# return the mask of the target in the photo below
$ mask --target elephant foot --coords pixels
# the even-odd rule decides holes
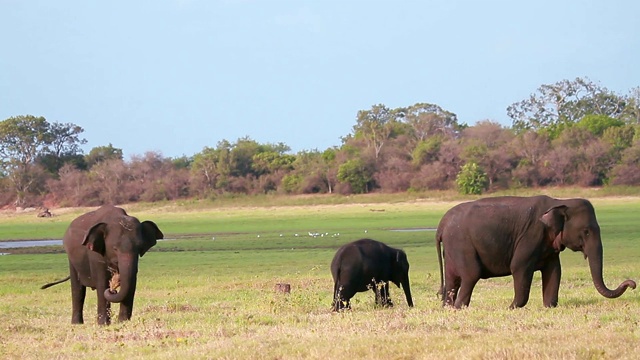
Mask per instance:
[[[347,301],[338,300],[332,304],[332,312],[339,312],[352,309],[351,308],[350,303],[351,302]]]
[[[335,299],[332,305],[332,307],[334,310],[335,311],[339,311],[343,309],[350,309],[350,301],[348,300]]]

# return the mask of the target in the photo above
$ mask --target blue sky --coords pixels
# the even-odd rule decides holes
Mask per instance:
[[[233,142],[246,135],[261,143],[286,143],[295,152],[341,145],[340,137],[351,133],[358,112],[380,103],[392,108],[423,102],[433,103],[457,114],[460,121],[471,124],[487,118],[511,126],[506,107],[529,96],[541,85],[584,76],[622,95],[640,84],[640,1],[500,1],[282,0],[52,1],[0,0],[0,120],[27,114],[43,116],[51,122],[70,122],[84,127],[85,151],[111,143],[124,151],[125,157],[155,150],[168,157],[191,156],[223,139]]]

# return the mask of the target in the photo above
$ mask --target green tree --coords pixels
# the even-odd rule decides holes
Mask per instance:
[[[322,178],[327,185],[327,189],[329,193],[333,193],[333,190],[337,181],[336,155],[336,148],[328,148],[323,152],[321,156],[323,161],[321,163],[321,170]]]
[[[597,136],[602,136],[605,130],[611,127],[620,127],[625,125],[624,121],[618,119],[612,118],[606,115],[597,115],[591,114],[585,116],[577,122],[576,126],[584,128],[588,130],[593,134]]]
[[[417,103],[404,109],[397,110],[403,113],[404,122],[410,126],[415,140],[419,142],[425,141],[429,138],[435,135],[446,136],[456,132],[460,130],[456,114],[443,109],[438,105],[426,103]]]
[[[263,150],[260,144],[248,137],[237,139],[236,143],[232,145],[230,153],[230,168],[232,176],[241,177],[245,177],[249,175],[257,175],[253,167],[253,160],[254,156]]]
[[[486,173],[474,162],[467,162],[461,169],[456,178],[456,183],[460,193],[468,195],[470,194],[477,195],[481,194],[488,187],[488,181]]]
[[[0,155],[4,171],[10,170],[12,166],[23,166],[34,163],[37,156],[45,152],[51,143],[50,125],[44,117],[35,117],[31,115],[12,117],[0,122]]]
[[[536,93],[532,94],[529,98],[513,104],[507,108],[507,114],[513,121],[513,128],[518,134],[527,130],[542,131],[547,133],[552,139],[557,137],[567,126],[571,126],[587,115],[603,115],[615,118],[621,118],[626,104],[626,99],[587,79],[579,77],[572,81],[563,80],[554,84],[541,85]]]
[[[618,126],[605,129],[602,135],[602,139],[606,142],[610,144],[617,150],[623,150],[631,146],[633,142],[634,137],[636,134],[636,127],[629,125],[619,127]]]
[[[24,204],[26,196],[30,193],[41,178],[42,173],[35,164],[36,159],[47,152],[52,140],[49,124],[44,117],[37,117],[30,115],[24,115],[9,118],[0,122],[0,172],[10,180],[16,194],[15,205],[20,206]]]
[[[368,185],[372,178],[371,172],[367,168],[362,160],[358,159],[351,159],[341,165],[338,170],[337,179],[342,182],[349,184],[350,188],[353,193],[366,193],[368,190]]]
[[[82,150],[80,149],[80,145],[86,144],[87,140],[79,136],[84,132],[84,128],[71,123],[59,123],[55,122],[50,124],[49,133],[50,131],[50,144],[47,150],[37,161],[49,172],[57,176],[59,169],[67,163],[74,165],[77,169],[86,169],[86,165]]]
[[[74,155],[82,152],[80,145],[86,144],[87,140],[79,137],[84,131],[83,127],[70,123],[61,123],[55,122],[50,125],[51,140],[50,153],[59,158],[68,155]]]
[[[631,89],[628,96],[626,98],[626,104],[621,117],[627,124],[632,125],[640,125],[640,87],[636,87]]]
[[[270,173],[274,173],[279,170],[292,170],[292,165],[296,158],[295,156],[288,154],[282,154],[275,151],[266,151],[264,152],[260,152],[253,156],[253,162],[252,166],[258,176]]]
[[[123,160],[123,153],[122,149],[113,147],[114,146],[110,143],[106,146],[100,146],[92,148],[89,153],[85,157],[85,161],[88,169],[92,167],[98,163],[109,160]]]
[[[366,142],[368,147],[373,148],[374,152],[375,158],[378,159],[380,152],[384,145],[393,133],[394,125],[397,121],[397,117],[400,116],[398,112],[390,109],[382,104],[372,106],[371,110],[362,110],[358,111],[356,124],[353,128],[354,136],[363,138]]]
[[[230,175],[230,159],[231,145],[228,141],[224,140],[218,143],[216,148],[205,147],[200,153],[194,155],[190,170],[192,182],[192,186],[196,188],[195,190],[204,195],[215,189],[224,189]]]
[[[333,193],[337,180],[336,175],[337,171],[336,162],[336,148],[329,148],[321,152],[320,150],[302,151],[296,155],[292,173],[302,178],[299,184],[298,192],[303,193]]]
[[[431,163],[437,160],[443,140],[441,136],[432,136],[427,139],[419,141],[415,147],[412,153],[412,162],[414,166],[418,167],[425,164]]]
[[[178,157],[172,159],[171,161],[175,169],[189,169],[193,161],[193,157],[188,157],[185,155]]]
[[[286,174],[282,179],[282,185],[283,189],[287,194],[298,193],[300,189],[303,179],[301,175],[297,174]]]

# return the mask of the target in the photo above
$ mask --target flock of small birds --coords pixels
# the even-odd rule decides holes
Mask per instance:
[[[328,232],[323,233],[315,232],[308,232],[308,236],[315,238],[320,237],[339,237],[341,233],[335,233],[331,234]],[[301,235],[298,233],[294,233],[293,236],[298,237]],[[279,237],[283,237],[286,235],[280,232]],[[364,229],[364,234],[368,233],[368,231]],[[258,233],[257,238],[259,238],[262,236]],[[213,236],[211,240],[215,240],[215,236]]]

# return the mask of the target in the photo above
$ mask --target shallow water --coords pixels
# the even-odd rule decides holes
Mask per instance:
[[[51,239],[47,240],[31,240],[9,241],[0,241],[0,249],[17,248],[22,248],[44,246],[49,246],[62,245],[62,240],[58,239]],[[388,231],[399,232],[410,232],[431,231],[435,231],[435,228],[402,228],[398,229],[391,229]],[[0,255],[6,255],[7,253],[0,252]],[[165,240],[172,240],[170,239],[162,239]]]
[[[10,241],[0,241],[0,249],[15,248],[35,247],[39,246],[43,246],[62,245],[62,240],[56,240],[53,239],[49,240],[32,240]]]

